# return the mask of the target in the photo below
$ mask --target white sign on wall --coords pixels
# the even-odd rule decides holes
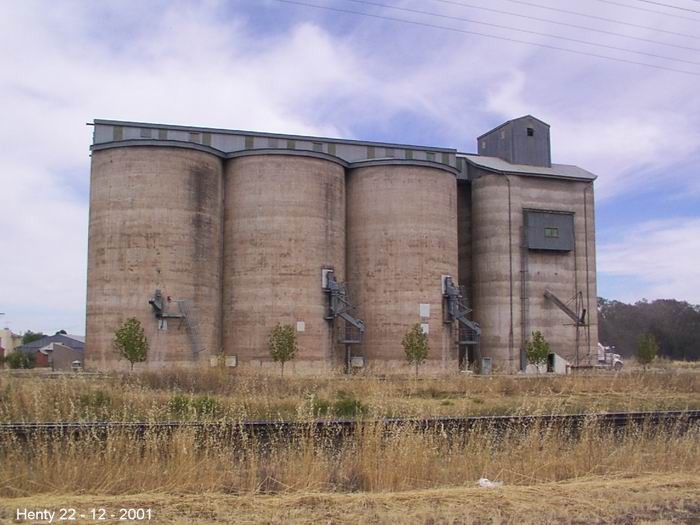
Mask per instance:
[[[425,303],[421,303],[419,306],[420,317],[426,318],[430,317],[430,304]]]
[[[297,321],[296,326],[296,331],[299,332],[305,332],[305,322],[303,321]]]
[[[421,328],[424,334],[429,334],[429,324],[427,323],[421,323]]]

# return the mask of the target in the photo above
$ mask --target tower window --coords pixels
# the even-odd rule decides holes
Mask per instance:
[[[527,136],[534,136],[534,128],[528,127],[527,130]]]

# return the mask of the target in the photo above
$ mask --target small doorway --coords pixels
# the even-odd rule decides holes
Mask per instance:
[[[475,345],[467,344],[459,344],[459,370],[463,371],[471,369],[472,371],[474,365],[476,361],[476,349]]]
[[[553,353],[549,353],[547,357],[547,372],[552,374],[555,370],[555,354]]]

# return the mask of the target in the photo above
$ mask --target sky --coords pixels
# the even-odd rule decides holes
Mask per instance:
[[[109,1],[20,1],[0,2],[0,232],[2,236],[0,268],[0,323],[18,333],[27,330],[84,334],[91,128],[85,124],[100,118],[327,136],[448,147],[474,153],[475,137],[509,119],[531,113],[551,125],[553,162],[579,165],[597,174],[596,197],[598,295],[627,302],[668,297],[700,304],[700,4],[695,0],[527,0],[373,0],[309,0]],[[496,13],[466,5],[502,11]]]

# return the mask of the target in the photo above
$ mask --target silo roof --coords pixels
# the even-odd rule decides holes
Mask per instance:
[[[466,154],[458,153],[457,157],[465,159],[467,163],[474,166],[485,170],[499,173],[563,179],[581,181],[594,181],[598,176],[584,169],[574,165],[560,164],[554,164],[550,167],[544,167],[520,164],[512,164],[498,157],[482,156],[474,154]]]

